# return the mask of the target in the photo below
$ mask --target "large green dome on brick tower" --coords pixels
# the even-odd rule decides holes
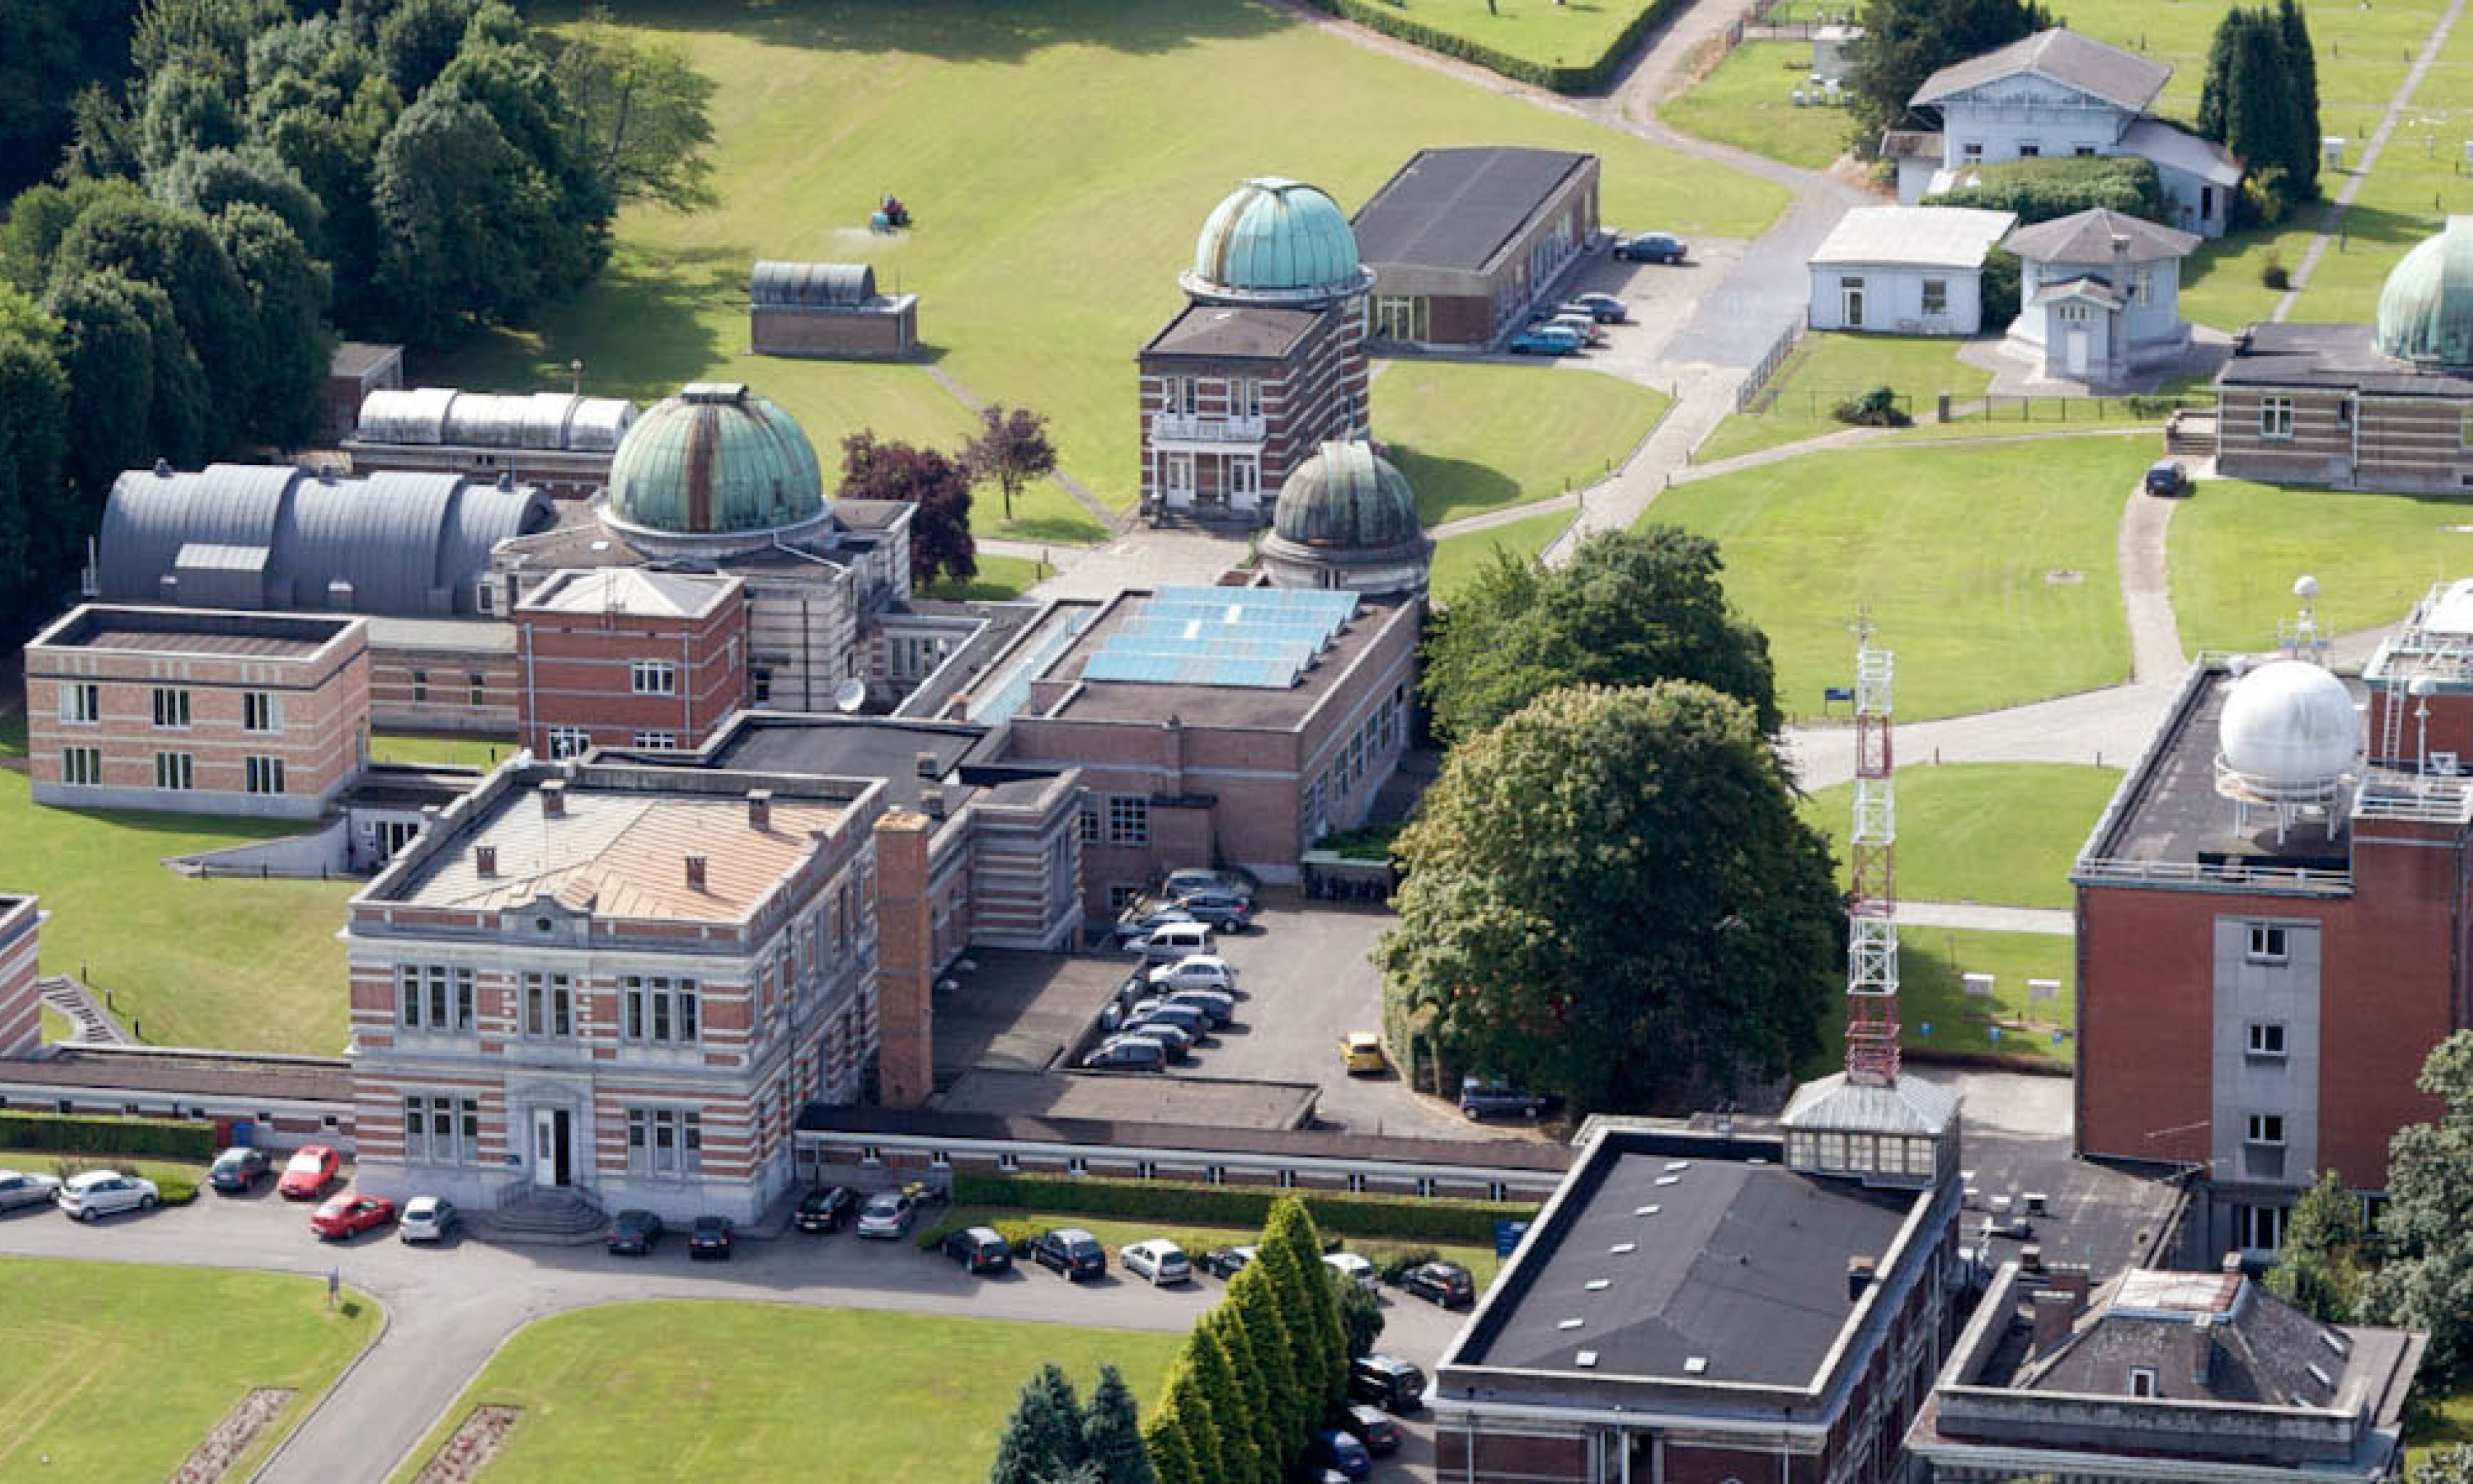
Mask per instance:
[[[2377,315],[2376,343],[2382,352],[2407,360],[2454,367],[2473,366],[2473,215],[2451,216],[2442,232],[2413,247],[2389,274],[2382,292]]]
[[[1210,214],[1197,239],[1193,268],[1182,279],[1188,292],[1209,299],[1281,303],[1308,302],[1365,292],[1373,275],[1359,261],[1355,234],[1346,215],[1331,197],[1311,184],[1265,176],[1246,180]]]
[[[815,523],[828,514],[817,457],[806,436],[783,409],[739,383],[695,383],[648,409],[628,430],[612,457],[605,516],[630,537],[676,538],[693,545],[716,538],[726,546]]]

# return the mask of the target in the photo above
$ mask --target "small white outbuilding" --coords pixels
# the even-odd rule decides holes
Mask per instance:
[[[1810,258],[1811,293],[1808,321],[1811,329],[1968,337],[1981,329],[1981,277],[1985,257],[2016,222],[2013,213],[1984,209],[1921,206],[1885,206],[1850,209]]]

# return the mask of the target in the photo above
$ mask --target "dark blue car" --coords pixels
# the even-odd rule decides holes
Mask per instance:
[[[1324,1429],[1316,1431],[1309,1440],[1305,1458],[1308,1465],[1336,1471],[1352,1480],[1367,1478],[1372,1469],[1372,1457],[1364,1446],[1355,1437],[1340,1429]]]

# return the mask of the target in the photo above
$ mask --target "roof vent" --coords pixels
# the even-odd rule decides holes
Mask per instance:
[[[916,753],[915,761],[915,768],[918,778],[934,778],[940,777],[943,771],[934,753],[926,750]]]
[[[561,779],[550,779],[541,783],[539,790],[540,801],[542,817],[548,819],[564,818],[566,813],[565,783]]]
[[[1634,1214],[1639,1217],[1645,1217],[1658,1214],[1662,1209],[1660,1205],[1651,1204],[1636,1208]]]
[[[1581,1317],[1570,1317],[1558,1322],[1557,1327],[1558,1330],[1571,1330],[1582,1328],[1585,1322]]]
[[[158,457],[155,462],[153,469],[156,476],[159,478],[169,478],[173,473],[173,467],[168,459]]]
[[[1610,1255],[1627,1255],[1637,1251],[1637,1243],[1628,1241],[1613,1244],[1609,1249]]]
[[[1709,1362],[1706,1356],[1694,1355],[1687,1358],[1684,1364],[1685,1374],[1693,1376],[1699,1376],[1705,1374],[1708,1368]]]
[[[700,892],[706,890],[708,878],[708,856],[701,853],[689,853],[684,856],[684,880],[688,889]]]
[[[1878,1259],[1875,1256],[1861,1255],[1848,1257],[1846,1267],[1847,1296],[1850,1302],[1859,1301],[1871,1285],[1877,1274]]]
[[[2225,1252],[2220,1262],[2220,1272],[2228,1275],[2244,1273],[2244,1262],[2241,1253],[2237,1250]]]
[[[1582,1350],[1575,1354],[1575,1366],[1584,1369],[1593,1369],[1597,1365],[1598,1353],[1596,1350]]]
[[[1659,1186],[1672,1186],[1679,1184],[1679,1176],[1668,1175],[1657,1177],[1654,1183]]]
[[[2321,1386],[2332,1391],[2334,1387],[2334,1382],[2328,1374],[2318,1365],[2314,1363],[2305,1368],[2311,1378]]]
[[[1666,1163],[1665,1170],[1670,1173],[1680,1172],[1690,1168],[1690,1161],[1674,1161]]]
[[[771,811],[773,792],[766,789],[750,790],[746,796],[749,828],[757,832],[768,832],[771,827]]]
[[[943,819],[947,812],[947,800],[945,792],[941,787],[926,787],[920,790],[921,810],[930,818]]]
[[[1587,1281],[1584,1284],[1585,1290],[1593,1292],[1602,1291],[1610,1287],[1610,1280],[1600,1278]]]
[[[2325,1347],[2340,1357],[2347,1355],[2350,1350],[2346,1342],[2331,1329],[2322,1329],[2317,1337]]]
[[[510,491],[514,489],[515,483],[512,469],[502,468],[497,475],[496,488],[502,491]]]
[[[497,850],[493,845],[482,844],[474,848],[474,867],[477,875],[484,878],[495,877],[497,871]]]

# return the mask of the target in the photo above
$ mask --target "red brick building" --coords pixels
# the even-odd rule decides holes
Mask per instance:
[[[2197,1176],[2194,1250],[2269,1256],[2281,1245],[2287,1209],[2320,1171],[2335,1170],[2359,1190],[2383,1188],[2390,1136],[2439,1112],[2413,1085],[2428,1051],[2468,1020],[2468,880],[2473,880],[2473,784],[2420,766],[2419,697],[2391,713],[2379,695],[2365,755],[2361,689],[2300,658],[2195,664],[2147,752],[2124,781],[2075,867],[2078,963],[2077,1141],[2082,1155],[2183,1166]],[[2417,651],[2438,638],[2428,625],[2466,619],[2434,596],[2369,667],[2371,690],[2401,689],[2438,667]],[[2473,743],[2473,722],[2461,694],[2433,708],[2429,753]]]
[[[400,389],[402,382],[402,347],[348,341],[340,343],[333,353],[324,385],[321,438],[330,443],[350,437],[366,398],[375,391]]]
[[[1359,262],[1348,220],[1328,195],[1300,181],[1267,178],[1248,180],[1214,209],[1199,235],[1193,268],[1180,278],[1189,301],[1139,355],[1143,509],[1152,514],[1191,512],[1258,525],[1288,474],[1325,441],[1363,438],[1367,422],[1365,295],[1373,276]]]
[[[352,781],[367,761],[372,690],[367,621],[353,616],[221,611],[97,604],[79,607],[38,634],[25,649],[29,725],[29,767],[36,802],[66,807],[127,808],[284,818],[315,818]]]
[[[40,1003],[36,985],[39,974],[39,926],[43,916],[33,896],[0,895],[0,1059],[31,1057],[40,1045]]]
[[[750,341],[756,354],[849,359],[894,359],[910,357],[918,352],[917,294],[879,294],[873,267],[863,264],[759,261],[752,268],[750,281]]]
[[[519,600],[515,612],[520,668],[521,744],[542,758],[573,757],[596,746],[690,750],[700,747],[745,700],[747,608],[743,583],[734,576],[609,567],[556,573]]]
[[[1549,301],[1569,266],[1584,252],[1597,232],[1599,163],[1596,156],[1564,151],[1494,146],[1421,150],[1361,206],[1351,225],[1373,275],[1370,334],[1376,342],[1401,347],[1485,349],[1519,326],[1534,307]]]

